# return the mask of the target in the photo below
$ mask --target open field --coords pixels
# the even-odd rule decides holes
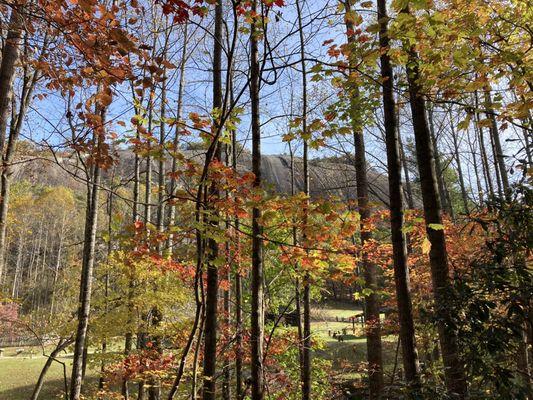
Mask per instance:
[[[332,361],[334,369],[339,372],[339,379],[356,379],[361,378],[360,374],[350,372],[342,373],[343,365],[349,365],[353,366],[365,361],[366,357],[366,342],[360,322],[356,326],[355,335],[348,318],[363,311],[351,307],[336,304],[313,309],[312,333],[324,346],[315,352],[315,356],[324,358]],[[0,400],[27,400],[31,395],[35,383],[46,360],[39,347],[25,349],[24,353],[16,356],[16,348],[6,348],[0,361]],[[64,389],[63,366],[55,361],[48,372],[41,394],[39,398],[45,400],[61,398]],[[391,370],[394,363],[396,348],[396,338],[391,336],[383,337],[384,359],[386,369]],[[99,371],[88,369],[88,378],[85,388],[92,392],[96,389]],[[67,379],[70,379],[72,355],[63,353],[58,359],[66,365]],[[335,332],[344,330],[348,331],[342,342],[329,335],[328,331]],[[115,343],[112,347],[119,347],[119,343]]]

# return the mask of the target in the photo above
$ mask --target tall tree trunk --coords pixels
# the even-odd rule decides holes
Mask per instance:
[[[23,3],[12,8],[6,39],[2,51],[0,70],[0,157],[2,157],[2,167],[0,185],[0,285],[3,280],[3,272],[5,261],[6,241],[7,216],[9,188],[9,163],[14,152],[15,146],[24,116],[19,114],[16,131],[11,130],[9,137],[9,141],[6,148],[6,137],[9,118],[13,95],[13,82],[21,45],[22,31],[22,26],[23,20],[18,8],[23,7]],[[21,101],[21,110],[25,111],[24,107],[27,100],[23,94]],[[5,154],[11,151],[11,155]],[[12,137],[15,133],[17,137]],[[34,77],[37,76],[35,71]],[[14,109],[12,113],[14,116]]]
[[[216,396],[216,359],[218,288],[218,268],[215,261],[218,256],[218,242],[211,237],[208,241],[207,274],[206,301],[204,337],[203,392],[203,400],[215,400]],[[214,131],[217,135],[212,139],[218,142],[218,134],[223,128],[220,113],[223,105],[222,84],[222,37],[223,15],[222,1],[218,1],[215,6],[214,48],[213,57],[213,109],[218,111],[218,116],[214,122]],[[212,209],[209,222],[211,229],[218,229],[219,225],[218,216]],[[220,195],[219,190],[216,186],[216,183],[213,183],[210,190],[210,197],[217,199]],[[216,148],[214,157],[220,161],[221,155],[220,143],[214,143]]]
[[[147,144],[148,150],[145,162],[145,182],[144,205],[144,220],[146,228],[146,232],[147,236],[151,236],[148,226],[152,221],[152,195],[153,169],[151,152],[152,148],[152,141],[148,140]],[[148,313],[143,316],[145,329],[138,333],[138,338],[137,342],[140,349],[145,349],[149,338],[147,331],[152,323],[157,321],[158,311],[156,307],[152,307]],[[154,119],[155,97],[155,84],[153,74],[149,79],[152,84],[150,87],[148,102],[148,115],[147,128],[150,139],[153,137]],[[146,392],[144,381],[140,381],[138,391],[138,400],[143,399]],[[150,381],[148,390],[149,400],[153,400],[155,393],[155,389],[152,381]],[[153,44],[153,53],[156,47],[156,35],[154,35]]]
[[[260,225],[261,209],[255,204],[252,210],[252,257],[251,280],[251,382],[251,396],[252,400],[263,400],[264,396],[263,367],[264,312],[263,307],[263,278],[262,229]],[[254,188],[260,189],[262,179],[261,174],[261,139],[259,102],[260,68],[258,56],[258,38],[260,22],[257,18],[263,18],[261,15],[252,19],[250,30],[250,88],[251,110],[252,154],[252,172],[255,176],[253,184]],[[257,15],[257,0],[252,0],[251,11]]]
[[[230,317],[231,315],[231,296],[232,270],[228,261],[227,266],[227,270],[225,270],[225,277],[227,284],[223,291],[223,304],[224,318],[223,320],[225,328],[229,330],[231,321]],[[231,388],[232,370],[231,366],[232,358],[226,351],[223,358],[223,385],[222,396],[223,400],[231,400]],[[228,168],[231,164],[230,159],[230,154],[231,148],[226,143],[225,148],[225,163]],[[225,254],[227,261],[231,260],[231,252],[230,243],[228,240],[225,244]],[[225,228],[226,232],[230,232],[231,226],[230,215],[226,214]],[[225,198],[229,201],[229,194],[226,190]],[[230,135],[234,136],[234,132],[230,132]]]
[[[380,312],[378,289],[378,275],[377,266],[369,260],[368,255],[364,248],[365,244],[371,239],[372,235],[367,226],[371,216],[371,207],[369,203],[369,194],[365,145],[361,123],[357,119],[360,96],[358,87],[353,87],[350,102],[350,112],[352,120],[352,125],[355,153],[356,188],[360,222],[360,237],[361,241],[363,274],[366,288],[370,290],[370,294],[365,297],[365,325],[367,349],[367,357],[369,372],[369,400],[379,399],[382,394],[383,386],[383,369]],[[345,20],[348,43],[353,44],[353,34],[355,30],[350,18],[346,17]],[[351,12],[350,1],[345,0],[345,13]],[[351,64],[356,60],[350,60]]]
[[[178,87],[176,119],[177,122],[175,128],[172,148],[174,152],[179,152],[179,141],[182,127],[181,122],[183,111],[183,96],[185,84],[185,69],[187,57],[188,39],[188,23],[184,23],[184,40],[179,67],[180,78]],[[169,193],[171,198],[171,202],[168,208],[168,226],[171,227],[175,224],[175,207],[172,198],[175,194],[177,186],[175,177],[178,167],[177,155],[173,154],[172,160],[170,186]],[[169,254],[172,254],[173,244],[173,238],[172,233],[169,233],[167,246]]]
[[[135,286],[135,280],[133,275],[131,275],[134,271],[130,271],[128,286],[127,311],[127,330],[125,335],[124,356],[128,357],[133,349],[133,328],[135,316],[134,315],[134,307],[133,302]],[[134,148],[134,162],[133,185],[132,214],[132,224],[136,230],[135,226],[140,217],[140,169],[141,161],[137,149]],[[129,389],[127,379],[123,379],[121,386],[121,393],[124,400],[129,400]],[[136,129],[136,143],[140,143],[140,131],[138,126]],[[134,106],[135,114],[139,116],[141,112],[140,107]],[[132,86],[132,94],[134,100],[135,98],[135,92]],[[142,97],[138,102],[142,105]]]
[[[304,337],[302,325],[301,295],[300,280],[298,276],[295,281],[295,310],[297,318],[298,351],[299,356],[300,376],[300,384],[304,383],[303,368],[304,364],[303,343],[304,342],[303,337]],[[290,172],[291,192],[291,196],[296,195],[295,172],[294,153],[290,140],[288,144],[290,159]],[[292,238],[292,242],[295,247],[298,243],[297,230],[295,217],[293,219]]]
[[[415,332],[409,283],[409,274],[407,257],[406,238],[403,232],[404,216],[402,195],[401,168],[399,145],[399,134],[396,123],[397,119],[393,90],[393,70],[388,52],[389,47],[388,20],[386,0],[377,0],[379,31],[379,39],[381,50],[380,62],[381,66],[383,104],[386,141],[391,223],[391,238],[393,249],[394,271],[395,282],[400,328],[399,338],[402,348],[402,357],[406,380],[408,384],[416,388],[420,385],[418,357],[415,338]]]
[[[301,6],[300,1],[296,0],[300,45],[300,51],[302,75],[302,126],[303,148],[303,185],[307,203],[305,207],[302,238],[304,246],[308,246],[306,234],[306,227],[308,223],[308,204],[310,192],[309,167],[308,157],[307,120],[307,72],[305,60],[305,43],[303,31],[303,26]],[[306,271],[303,281],[303,338],[301,360],[301,376],[302,400],[309,400],[311,396],[311,336],[310,313],[310,279],[309,272]]]
[[[113,204],[114,197],[113,196],[113,185],[108,193],[107,211],[108,215],[107,234],[108,238],[106,260],[106,268],[109,268],[109,262],[113,248],[112,236],[113,232],[112,230]],[[109,286],[110,282],[109,277],[109,271],[106,269],[104,276],[104,312],[107,317],[109,310]],[[99,382],[98,389],[103,390],[105,383],[105,360],[102,360],[101,365]],[[107,337],[104,336],[101,347],[102,355],[105,355],[107,351]],[[112,180],[114,179],[114,169],[113,171]]]
[[[175,379],[168,395],[168,400],[172,400],[176,394],[185,370],[187,358],[193,345],[198,331],[203,329],[203,297],[202,269],[202,260],[201,256],[198,256],[197,260],[194,283],[195,307],[196,305],[195,315],[190,333],[187,341],[182,352]],[[201,333],[200,333],[197,341],[199,342]],[[197,254],[201,255],[200,250]],[[199,244],[197,241],[197,247]]]
[[[167,81],[166,67],[164,69],[161,91],[161,108],[160,112],[159,141],[160,152],[158,160],[158,198],[156,220],[158,233],[162,235],[165,221],[165,190],[166,186],[165,163],[166,124]],[[160,255],[162,255],[163,249],[163,241],[158,238],[157,245],[157,250]],[[167,49],[165,44],[164,54],[166,54]],[[168,39],[164,42],[168,44]]]
[[[96,162],[92,168],[92,172],[90,176],[90,181],[87,185],[87,205],[82,266],[78,314],[78,323],[75,342],[70,393],[70,400],[79,400],[81,392],[84,355],[87,339],[87,332],[88,328],[92,290],[92,278],[95,259],[95,252],[97,225],[98,209],[98,199],[100,180],[100,168]],[[100,134],[95,132],[95,141],[100,145],[102,138]],[[104,120],[102,111],[102,125]]]
[[[240,265],[238,261],[238,257],[236,257],[236,263],[234,267],[235,303],[234,307],[235,311],[235,367],[235,393],[237,399],[241,399],[243,390],[243,377],[242,375],[243,361],[242,308],[242,278],[240,270]],[[232,133],[232,167],[235,174],[237,171],[237,146],[236,129]],[[235,223],[235,245],[237,254],[240,254],[240,220],[238,216],[235,216],[234,225]],[[231,93],[233,93],[233,87],[231,86]]]
[[[420,85],[421,78],[418,66],[419,61],[418,55],[411,46],[408,50],[407,75],[417,158],[420,178],[427,235],[431,244],[430,254],[429,252],[436,315],[438,323],[439,338],[444,364],[446,385],[449,393],[463,400],[467,394],[464,366],[460,358],[457,340],[457,334],[451,325],[453,309],[449,301],[452,290],[449,274],[448,260],[444,230],[438,227],[442,225],[441,206],[437,186],[434,151],[431,141],[431,135],[426,118],[426,108]],[[405,9],[401,12],[408,13],[409,11]]]

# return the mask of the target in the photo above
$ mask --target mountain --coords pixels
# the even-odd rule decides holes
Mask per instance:
[[[36,185],[58,186],[62,185],[78,190],[84,190],[84,171],[79,161],[72,155],[63,154],[59,156],[28,156],[13,165],[12,171],[13,181],[26,180]],[[356,179],[355,168],[347,159],[333,158],[311,160],[309,167],[311,196],[316,198],[334,196],[341,199],[352,200],[356,198]],[[289,194],[291,190],[290,157],[286,155],[265,155],[262,159],[262,172],[266,188],[280,193]],[[132,180],[134,168],[134,154],[128,150],[119,150],[116,154],[116,166],[105,173],[107,179],[113,174],[125,183]],[[379,173],[370,167],[368,171],[368,178],[370,189],[371,201],[387,205],[388,197],[388,185],[386,176]],[[303,164],[301,158],[294,158],[296,192],[303,190]],[[238,169],[243,172],[251,170],[251,153],[244,149],[238,156]],[[199,150],[184,150],[185,159],[195,159],[200,162],[203,156]],[[153,162],[153,180],[157,183],[157,161]],[[169,171],[171,167],[170,161],[166,161],[166,170]],[[144,161],[141,166],[141,175],[145,169]]]

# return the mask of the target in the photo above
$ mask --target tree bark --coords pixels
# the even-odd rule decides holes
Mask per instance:
[[[235,391],[237,399],[241,399],[243,391],[243,378],[242,374],[243,360],[242,309],[242,279],[240,271],[240,266],[237,260],[234,270],[235,298],[235,336]],[[232,167],[235,174],[237,171],[237,146],[236,129],[232,133]],[[235,245],[237,253],[240,253],[240,236],[239,238],[240,221],[239,217],[235,216],[234,225],[235,223]],[[231,87],[231,90],[233,94],[233,88]]]
[[[187,57],[188,39],[188,24],[187,21],[184,25],[184,30],[183,34],[184,40],[180,63],[179,67],[180,77],[178,88],[177,100],[176,123],[172,147],[174,152],[178,152],[179,150],[180,129],[182,129],[181,122],[183,111],[183,96],[185,85],[185,69]],[[172,158],[170,186],[169,192],[171,199],[171,203],[168,208],[168,226],[171,227],[175,224],[175,209],[173,195],[174,197],[177,188],[175,175],[178,168],[178,161],[175,154]],[[173,237],[172,233],[169,233],[167,246],[169,254],[172,254],[173,246]]]
[[[415,332],[409,283],[409,275],[406,242],[406,238],[403,232],[404,220],[404,215],[402,195],[401,170],[401,164],[399,146],[399,134],[396,123],[397,117],[395,113],[396,109],[393,91],[393,70],[388,52],[389,47],[388,20],[386,0],[377,0],[379,31],[379,39],[381,50],[380,62],[381,66],[382,90],[387,156],[387,163],[391,227],[391,238],[393,249],[394,273],[400,328],[399,340],[401,344],[403,364],[407,383],[414,388],[418,388],[420,384],[418,356],[416,347]]]
[[[494,148],[495,163],[498,170],[501,181],[504,197],[508,202],[510,199],[510,186],[505,161],[505,156],[501,144],[498,127],[493,107],[492,99],[490,93],[490,88],[487,88],[484,92],[485,100],[486,114],[491,123],[490,129],[489,129]]]
[[[260,225],[261,209],[255,204],[252,210],[252,257],[251,280],[251,334],[250,338],[251,344],[251,400],[263,400],[264,396],[263,367],[264,312],[263,307],[263,256],[262,229]],[[250,88],[251,110],[252,152],[252,172],[255,176],[253,187],[259,190],[262,182],[261,171],[261,139],[259,105],[260,66],[258,56],[258,21],[254,18],[251,23],[250,30]],[[257,14],[257,0],[252,0],[251,11]]]
[[[218,243],[211,237],[208,241],[207,270],[206,305],[205,313],[204,342],[203,387],[203,400],[215,400],[216,396],[216,365],[217,321],[218,315],[217,311],[218,299],[218,268],[215,261],[219,254],[218,247]],[[222,87],[222,36],[223,14],[222,2],[218,1],[215,6],[214,46],[213,59],[213,109],[220,112],[223,104]],[[218,217],[213,209],[211,213],[209,222],[211,229],[218,229],[219,226]],[[210,190],[210,197],[215,199],[219,197],[220,193],[214,182]],[[217,133],[222,130],[221,121],[222,116],[219,115],[214,122],[214,128]],[[220,161],[221,155],[220,144],[216,142],[215,158]],[[218,134],[212,139],[218,141]]]
[[[165,163],[166,122],[167,80],[166,67],[164,70],[161,91],[161,104],[159,134],[159,142],[160,152],[158,162],[158,198],[156,219],[157,225],[157,232],[162,235],[165,221],[165,190],[166,186]],[[161,256],[163,252],[163,241],[158,238],[157,245],[157,251]],[[164,54],[166,54],[166,49],[167,45],[165,44]],[[168,44],[168,39],[164,42]]]
[[[480,119],[478,108],[479,108],[479,104],[478,95],[475,91],[475,121],[474,128],[476,129],[478,137],[480,150],[480,154],[482,162],[485,184],[485,186],[489,193],[489,198],[494,198],[495,193],[491,176],[487,154],[485,144],[483,128],[479,125]]]
[[[457,341],[457,335],[451,324],[453,311],[449,299],[452,289],[449,274],[448,259],[444,231],[437,226],[442,225],[441,206],[437,186],[437,176],[435,166],[434,150],[431,141],[431,135],[426,118],[426,108],[420,84],[421,77],[418,66],[419,61],[418,56],[413,48],[409,48],[407,74],[416,150],[421,186],[426,229],[431,246],[429,253],[436,315],[438,323],[439,338],[445,370],[445,379],[448,392],[460,399],[466,398],[467,390],[464,367],[460,357]],[[402,12],[409,13],[405,8]]]
[[[30,400],[37,400],[44,384],[44,380],[48,371],[54,360],[58,354],[72,343],[72,340],[68,339],[67,340],[61,339],[55,348],[50,354],[47,359],[41,371],[32,393]]]
[[[358,205],[360,217],[360,237],[361,241],[363,274],[366,288],[372,292],[365,297],[365,325],[367,349],[367,357],[369,372],[369,400],[379,399],[383,390],[383,370],[380,313],[379,297],[377,293],[378,287],[378,275],[377,266],[368,259],[368,255],[364,248],[365,244],[371,239],[372,235],[366,226],[371,216],[371,207],[369,203],[369,195],[365,143],[360,122],[356,120],[358,112],[359,91],[357,87],[353,87],[350,102],[350,112],[352,120],[352,125],[355,153],[356,188]],[[352,44],[354,27],[347,17],[345,20],[348,43]],[[345,1],[345,13],[350,12],[351,8],[349,1]]]
[[[21,5],[17,5],[12,8],[6,39],[2,51],[0,70],[0,155],[2,158],[2,165],[0,185],[0,283],[2,283],[5,260],[6,244],[7,215],[9,199],[9,164],[13,155],[24,117],[31,95],[26,97],[24,91],[21,100],[21,111],[18,116],[15,129],[11,129],[6,149],[6,137],[9,118],[13,95],[13,82],[21,45],[23,19],[18,9]],[[28,89],[31,92],[35,83]],[[37,72],[34,72],[34,80],[37,76]],[[23,89],[27,89],[26,84]]]
[[[95,259],[95,252],[98,212],[98,199],[100,180],[100,168],[96,162],[92,168],[91,180],[87,185],[87,206],[83,255],[78,315],[78,323],[75,342],[70,393],[70,400],[79,400],[81,395],[84,353],[86,345],[87,333],[88,328],[92,290],[92,278]],[[103,139],[95,132],[97,142],[99,143]]]
[[[307,73],[305,59],[305,45],[301,7],[300,1],[296,0],[300,45],[300,51],[302,75],[302,126],[303,148],[303,171],[304,193],[307,199],[304,212],[304,216],[302,238],[304,246],[307,246],[306,227],[308,223],[308,204],[310,192],[309,165],[308,159],[307,104]],[[303,338],[301,357],[301,378],[302,400],[309,400],[311,396],[311,336],[310,313],[310,279],[309,272],[306,271],[303,280]]]

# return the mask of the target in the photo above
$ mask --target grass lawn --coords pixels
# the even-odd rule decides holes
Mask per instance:
[[[354,380],[361,379],[362,375],[352,370],[344,370],[344,365],[355,366],[366,360],[366,340],[360,323],[356,324],[355,334],[348,318],[363,311],[352,306],[334,304],[313,309],[311,326],[314,337],[318,338],[324,344],[323,348],[315,350],[315,355],[332,361],[334,369],[339,373],[339,379],[346,380]],[[16,348],[6,348],[3,355],[0,359],[0,400],[28,400],[42,368],[47,359],[41,355],[41,348],[33,348],[33,355],[28,347],[25,352],[16,357]],[[48,372],[39,398],[45,400],[60,399],[64,389],[63,376],[63,368],[61,364],[54,362]],[[393,336],[385,336],[383,340],[383,355],[386,372],[392,370],[396,352],[397,338]],[[88,369],[85,387],[91,390],[95,390],[98,377],[98,371]],[[70,379],[72,355],[62,353],[59,359],[66,363],[67,379]],[[329,335],[328,331],[334,332],[346,329],[346,334],[341,342]],[[122,343],[116,343],[117,350]],[[132,392],[136,392],[133,384]]]
[[[12,400],[27,400],[31,395],[35,384],[43,366],[47,359],[42,356],[34,356],[33,358],[25,357],[4,357],[0,359],[0,398]],[[42,390],[40,396],[41,399],[55,399],[62,391],[63,387],[63,367],[58,363],[53,363],[49,370]],[[67,378],[69,371],[69,364],[72,360],[67,358],[62,358],[61,361],[67,362]]]
[[[16,357],[16,348],[8,348],[4,349],[3,357],[0,358],[0,399],[4,400],[29,400],[40,373],[47,359],[42,354],[41,348],[35,347],[32,354],[32,348],[25,348],[25,352]],[[46,375],[44,384],[39,396],[41,400],[63,399],[64,387],[64,378],[63,365],[57,362],[53,362]],[[63,353],[57,359],[65,363],[66,367],[67,381],[69,381],[72,367],[72,355]],[[88,368],[86,380],[87,387],[94,388],[97,381],[97,373]]]
[[[313,335],[318,338],[324,343],[324,347],[316,351],[316,355],[332,361],[334,370],[339,371],[341,379],[361,379],[361,374],[348,371],[343,373],[344,365],[354,366],[366,361],[366,340],[361,323],[355,323],[355,333],[349,318],[363,312],[361,309],[348,304],[337,303],[333,303],[313,309],[312,313],[313,315],[311,326]],[[395,362],[397,342],[397,336],[384,336],[382,339],[383,357],[385,373],[392,371]],[[334,332],[343,332],[343,329],[347,330],[342,342],[332,336]],[[385,316],[381,314],[382,320]]]

